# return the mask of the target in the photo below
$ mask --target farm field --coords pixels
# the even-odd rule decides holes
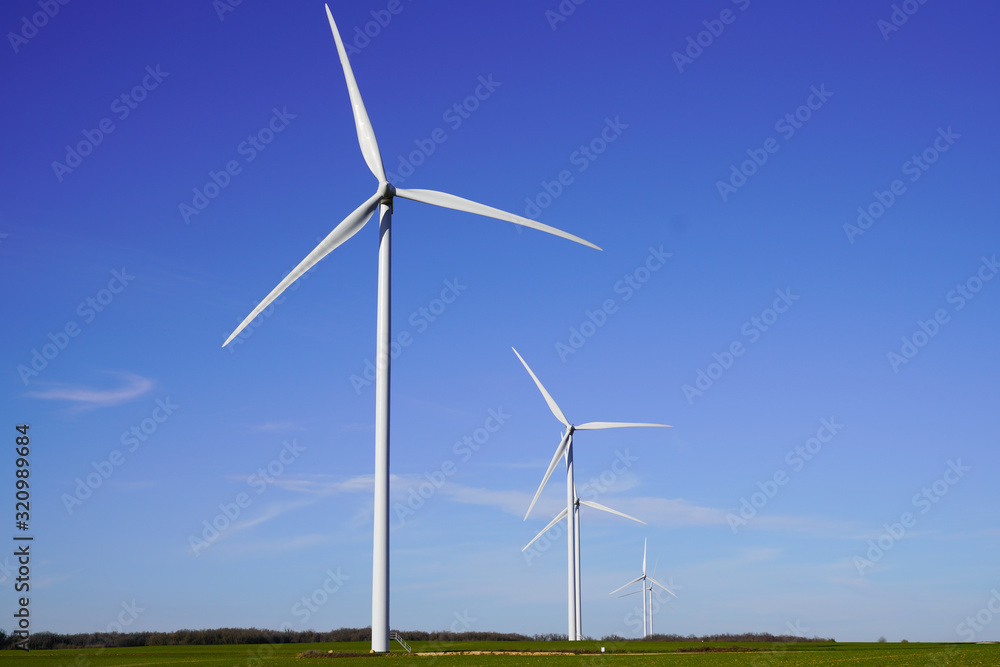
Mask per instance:
[[[608,653],[568,655],[558,651],[600,650],[600,642],[412,642],[413,656],[395,647],[389,656],[368,656],[368,643],[257,645],[164,646],[104,649],[32,651],[28,654],[13,650],[0,653],[0,667],[28,665],[40,667],[121,667],[165,665],[245,667],[277,667],[328,662],[323,658],[310,659],[297,657],[307,651],[364,654],[331,658],[331,662],[341,667],[372,665],[374,660],[386,660],[395,665],[450,667],[567,667],[574,664],[583,667],[643,667],[657,665],[696,665],[700,667],[726,667],[733,665],[805,667],[827,665],[914,667],[992,667],[1000,665],[1000,645],[913,643],[902,644],[852,643],[794,644],[783,645],[743,643],[645,642],[603,643]],[[553,655],[503,654],[474,654],[474,651],[557,652]]]

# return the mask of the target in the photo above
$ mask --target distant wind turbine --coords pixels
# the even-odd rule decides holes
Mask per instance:
[[[580,513],[580,506],[584,505],[629,519],[636,522],[646,525],[646,522],[595,502],[579,499],[574,484],[574,495],[575,499],[574,510],[576,517],[574,541],[575,545],[575,593],[576,615],[576,633],[578,638],[582,638],[582,599],[580,534],[581,530]],[[555,518],[532,539],[521,551],[525,551],[546,532],[567,516],[568,510],[564,508],[559,512]]]
[[[644,544],[642,570],[641,576],[616,589],[609,594],[612,595],[637,582],[642,582],[642,589],[625,595],[631,595],[641,591],[642,595],[643,629],[643,638],[647,638],[647,627],[651,636],[652,632],[652,600],[653,584],[658,586],[671,595],[677,598],[675,594],[653,578],[654,577],[646,575],[646,542],[644,539]],[[649,594],[649,615],[647,624],[647,591]]]
[[[379,237],[376,338],[376,392],[374,524],[372,618],[372,652],[389,652],[389,568],[388,551],[389,529],[389,422],[390,302],[390,230],[394,196],[493,218],[543,231],[600,250],[597,246],[581,238],[547,225],[469,200],[438,191],[396,188],[388,182],[374,132],[337,27],[330,10],[326,5],[326,12],[333,34],[347,85],[361,151],[368,168],[378,180],[378,187],[375,193],[352,212],[338,225],[293,269],[241,323],[224,343],[223,347],[233,340],[247,325],[292,283],[329,253],[354,235],[379,211]]]
[[[526,520],[560,459],[565,457],[567,473],[567,504],[566,517],[568,521],[568,637],[571,642],[579,638],[577,618],[578,606],[576,601],[577,579],[576,573],[578,560],[576,552],[578,542],[576,502],[573,462],[573,435],[576,430],[591,430],[628,427],[669,427],[669,425],[650,423],[602,422],[590,422],[578,425],[570,424],[552,397],[518,352],[513,350],[535,383],[553,414],[567,428],[561,440],[539,487],[525,515]]]

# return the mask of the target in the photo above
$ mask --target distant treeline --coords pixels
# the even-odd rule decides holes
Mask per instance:
[[[370,642],[372,629],[367,628],[343,628],[327,632],[307,631],[277,631],[253,628],[226,628],[167,632],[95,633],[61,634],[40,631],[32,635],[29,642],[30,649],[35,650],[183,645],[287,644],[302,643]],[[531,636],[513,633],[479,632],[446,632],[406,631],[399,633],[408,641],[454,642],[465,641],[566,641],[566,634],[537,634]],[[769,642],[829,642],[835,640],[815,638],[809,639],[788,635],[777,636],[766,633],[745,633],[709,635],[704,637],[656,634],[644,641]],[[0,648],[13,648],[12,639],[0,630]],[[607,642],[641,641],[610,635],[600,639]]]
[[[768,633],[742,633],[740,634],[719,634],[699,636],[691,635],[684,636],[673,634],[654,634],[644,639],[629,640],[615,635],[602,637],[602,641],[641,641],[664,642],[753,642],[776,643],[795,643],[804,642],[831,643],[837,641],[833,638],[806,637],[791,635],[775,635]]]

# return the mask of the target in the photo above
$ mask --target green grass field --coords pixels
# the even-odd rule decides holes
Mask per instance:
[[[480,651],[561,651],[600,650],[601,641],[578,642],[411,642],[414,653],[449,652],[443,655],[408,655],[395,644],[390,656],[356,656],[311,659],[296,657],[307,650],[367,654],[369,643],[202,646],[163,646],[111,649],[66,650],[25,652],[12,650],[0,652],[0,667],[29,665],[40,667],[133,667],[163,665],[230,667],[277,667],[293,665],[333,664],[339,667],[374,666],[375,662],[387,661],[400,667],[571,667],[651,667],[663,665],[687,665],[693,667],[726,667],[732,665],[748,665],[754,667],[807,667],[819,665],[913,667],[1000,667],[1000,645],[981,645],[914,643],[903,644],[825,643],[779,644],[666,642],[662,643],[642,642],[604,643],[606,654],[550,655],[477,655],[459,652]],[[717,649],[739,647],[739,652],[691,652],[707,648]]]

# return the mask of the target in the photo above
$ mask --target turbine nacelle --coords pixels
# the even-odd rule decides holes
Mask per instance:
[[[441,207],[453,209],[509,222],[541,231],[600,250],[598,246],[577,236],[542,223],[443,192],[415,189],[398,189],[388,182],[374,130],[364,104],[342,40],[330,9],[326,5],[326,12],[336,44],[350,98],[360,149],[370,172],[380,181],[377,192],[342,221],[244,320],[224,343],[223,348],[292,283],[330,252],[356,234],[369,220],[381,204],[391,207],[396,196]]]
[[[641,587],[639,591],[634,591],[618,597],[626,597],[638,593],[642,593],[643,597],[643,637],[647,637],[647,627],[652,634],[652,597],[654,584],[676,598],[676,594],[671,591],[652,576],[646,574],[646,566],[647,562],[646,555],[647,541],[644,539],[644,544],[642,570],[642,574],[638,577],[611,592],[610,596],[636,583],[641,583]],[[648,590],[650,598],[648,624],[647,623],[646,594]]]
[[[667,427],[663,424],[614,422],[589,422],[578,425],[570,423],[553,398],[520,354],[514,349],[515,354],[532,378],[552,413],[565,427],[565,432],[561,435],[559,444],[525,516],[526,520],[560,459],[565,457],[567,478],[567,505],[524,549],[528,548],[538,538],[563,518],[567,518],[568,530],[568,582],[569,630],[568,637],[572,642],[582,635],[582,620],[580,561],[580,526],[577,514],[581,505],[586,505],[642,523],[638,519],[590,501],[581,500],[576,493],[573,465],[573,435],[578,430],[587,430],[644,426]]]
[[[256,307],[223,343],[224,347],[296,280],[324,257],[360,231],[381,206],[385,205],[380,221],[385,232],[390,230],[393,200],[397,196],[429,204],[502,220],[548,233],[600,250],[596,245],[576,236],[542,223],[449,194],[432,190],[398,189],[388,182],[375,134],[348,58],[344,44],[330,9],[326,5],[326,12],[347,86],[360,149],[366,164],[378,181],[377,191],[340,222]],[[389,574],[388,542],[389,538],[389,360],[376,371],[374,532],[372,606],[372,650],[379,653],[388,652]],[[390,233],[382,233],[379,238],[376,332],[376,350],[380,353],[390,347],[391,321],[389,303],[391,296]]]
[[[592,501],[584,500],[580,499],[576,493],[576,489],[574,485],[574,511],[579,511],[583,505],[612,514],[617,515],[641,524],[646,525],[646,522],[634,517]],[[564,507],[552,520],[548,525],[544,528],[526,545],[522,548],[522,552],[527,550],[530,546],[555,525],[568,516],[569,510]]]
[[[613,428],[638,427],[669,427],[669,425],[653,423],[607,422],[589,422],[578,425],[570,423],[551,395],[516,349],[512,349],[533,380],[553,414],[566,428],[550,464],[536,493],[531,502],[524,518],[526,520],[537,501],[543,489],[559,460],[565,456],[569,466],[572,459],[572,452],[573,434],[578,430],[597,430]]]

